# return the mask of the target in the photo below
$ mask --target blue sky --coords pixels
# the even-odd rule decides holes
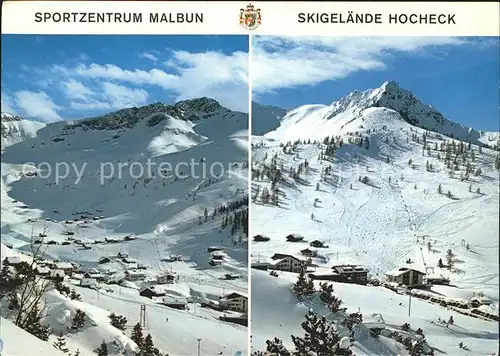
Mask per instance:
[[[248,51],[249,41],[247,36],[66,36],[2,35],[2,111],[45,122],[90,117],[127,107],[143,105],[160,101],[170,103],[188,98],[207,96],[212,97],[231,109],[248,111]]]
[[[394,37],[385,38],[341,37],[329,38],[293,37],[253,37],[252,74],[253,80],[254,102],[286,108],[291,108],[305,104],[329,104],[357,89],[364,90],[379,87],[385,80],[395,80],[402,87],[410,90],[425,103],[432,105],[449,119],[470,127],[484,130],[499,131],[500,84],[499,79],[499,38],[477,38],[421,37],[414,38]]]

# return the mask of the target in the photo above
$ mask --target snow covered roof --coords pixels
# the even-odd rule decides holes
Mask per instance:
[[[141,271],[132,270],[128,270],[125,272],[127,275],[144,276],[145,276],[145,273]]]
[[[248,299],[248,298],[247,294],[240,292],[234,292],[227,294],[223,296],[222,297],[220,300],[223,301],[235,299],[241,297]]]
[[[51,270],[50,272],[50,276],[53,277],[64,277],[65,275],[65,274],[64,270]]]
[[[154,285],[152,286],[146,287],[140,290],[140,293],[148,289],[152,291],[155,294],[159,296],[162,296],[166,294],[166,292],[162,286]]]
[[[24,260],[20,257],[22,256],[9,256],[11,257],[6,257],[7,262],[10,264],[18,264],[22,262]]]
[[[420,271],[416,269],[410,268],[400,268],[398,269],[393,270],[386,272],[387,277],[388,276],[393,276],[395,277],[400,276],[409,272],[412,271],[416,272],[420,274],[425,274],[425,272]]]
[[[279,260],[277,261],[270,262],[273,264],[279,263],[287,258],[292,258],[301,261],[307,261],[308,259],[301,256],[296,256],[289,254],[280,253],[276,253],[270,258],[273,260]]]
[[[51,270],[47,267],[39,266],[36,267],[36,272],[40,274],[43,274],[50,273]]]
[[[84,278],[80,280],[80,285],[84,286],[89,285],[95,285],[97,284],[97,280],[94,278]]]
[[[173,304],[184,305],[187,303],[187,299],[183,297],[168,295],[167,295],[163,297],[163,302],[167,304]]]
[[[60,263],[55,263],[55,268],[58,269],[71,269],[75,267],[70,263],[66,262],[58,262]]]

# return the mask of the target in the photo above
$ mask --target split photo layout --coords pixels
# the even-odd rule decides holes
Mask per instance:
[[[498,269],[500,137],[498,122],[499,37],[386,37],[217,35],[2,35],[2,72],[0,354],[12,356],[53,355],[196,356],[466,355],[498,355]],[[258,17],[248,17],[247,27],[259,27]]]

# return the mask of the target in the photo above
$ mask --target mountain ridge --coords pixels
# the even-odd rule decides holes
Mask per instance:
[[[486,144],[481,138],[488,132],[464,126],[447,118],[432,105],[426,104],[411,91],[403,88],[394,79],[385,82],[379,87],[362,91],[357,89],[328,105],[303,105],[288,111],[280,121],[281,124],[294,116],[298,118],[295,122],[306,120],[309,113],[317,113],[319,120],[324,121],[335,120],[342,115],[352,116],[340,127],[341,131],[348,123],[360,118],[365,110],[372,108],[386,108],[397,112],[403,120],[411,125],[464,141]],[[493,136],[498,136],[496,132],[492,132]],[[297,115],[304,111],[303,116]],[[486,145],[491,146],[491,142]]]

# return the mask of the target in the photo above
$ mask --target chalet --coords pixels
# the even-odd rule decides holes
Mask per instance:
[[[337,272],[331,271],[323,271],[325,272],[318,271],[320,272],[309,273],[307,276],[313,280],[318,280],[331,281],[342,282],[342,278],[341,277]]]
[[[431,285],[449,285],[450,283],[450,279],[442,276],[437,277],[435,276],[429,277],[431,276],[427,276],[425,279],[425,283]]]
[[[75,269],[73,265],[71,263],[67,262],[59,262],[54,264],[54,269],[58,270],[62,270],[64,271],[66,275],[71,275],[72,273]]]
[[[164,290],[159,286],[151,286],[141,290],[139,293],[140,296],[146,297],[151,299],[159,297],[164,297],[166,294]]]
[[[117,243],[121,241],[115,238],[107,238],[106,236],[105,241],[107,243]]]
[[[83,274],[87,273],[92,274],[97,274],[101,272],[95,268],[92,268],[87,266],[83,266],[79,268],[78,271]]]
[[[187,301],[185,298],[181,297],[176,297],[168,295],[167,295],[163,297],[163,304],[171,308],[179,309],[181,310],[185,310],[187,305]]]
[[[98,262],[100,263],[98,264],[103,264],[111,262],[110,258],[106,257],[101,257],[103,258],[100,258]]]
[[[266,262],[255,262],[251,263],[251,268],[261,270],[267,271],[270,266],[270,264]]]
[[[240,278],[240,276],[235,274],[225,274],[224,279],[227,280],[234,280]]]
[[[183,259],[181,255],[172,255],[166,260],[169,262],[182,262]]]
[[[224,256],[220,253],[216,252],[212,254],[212,260],[223,260],[224,258]]]
[[[124,258],[128,258],[128,254],[127,253],[119,252],[117,255],[118,258],[122,258],[122,259]]]
[[[362,266],[356,265],[335,265],[337,266],[332,266],[332,270],[339,275],[338,282],[361,284],[367,284],[367,277],[369,270]]]
[[[61,245],[66,246],[66,245],[70,245],[72,243],[69,241],[63,241],[61,244]]]
[[[131,235],[128,235],[124,237],[124,241],[130,241],[138,239],[136,237]]]
[[[259,242],[265,242],[270,241],[270,237],[260,234],[258,235],[257,235],[253,237],[254,241]]]
[[[218,266],[222,265],[222,260],[219,260],[211,259],[209,262],[210,265],[213,266]]]
[[[246,313],[248,312],[248,297],[241,293],[234,292],[227,295],[220,297],[219,304],[222,309],[226,309]]]
[[[290,255],[282,254],[275,254],[270,258],[274,261],[270,264],[269,269],[279,270],[293,272],[297,273],[300,272],[307,267],[310,261],[306,259],[301,258]]]
[[[4,259],[4,263],[7,265],[12,265],[12,266],[20,264],[22,262],[23,262],[22,258],[19,256],[10,256],[12,257],[7,257]]]
[[[174,283],[176,277],[175,274],[171,273],[163,273],[165,274],[158,275],[157,278],[157,282],[161,284],[170,284]]]
[[[83,287],[91,288],[92,289],[97,288],[98,284],[97,280],[94,278],[82,278],[80,281],[80,286]]]
[[[122,258],[122,262],[129,264],[137,263],[137,260],[136,260],[132,258],[126,257],[127,258]]]
[[[303,241],[304,239],[304,237],[302,235],[298,234],[291,234],[285,237],[288,242],[296,242]]]
[[[103,274],[99,273],[92,273],[86,272],[88,273],[84,273],[83,277],[89,279],[95,279],[97,281],[103,281],[105,280],[105,276]]]
[[[425,273],[421,271],[414,269],[403,267],[396,270],[386,273],[387,281],[390,282],[396,283],[410,287],[424,285],[423,280]]]
[[[487,299],[489,298],[481,297],[472,297],[470,301],[470,304],[472,308],[478,308],[483,305],[488,305],[488,306],[492,304],[491,300]]]
[[[65,276],[65,272],[62,270],[51,270],[48,277],[49,279],[57,282],[61,282],[64,280]]]
[[[144,270],[148,269],[147,268],[147,266],[141,263],[137,263],[137,269]]]
[[[36,274],[42,276],[48,276],[50,273],[50,268],[43,266],[37,266],[35,270]]]
[[[225,250],[221,247],[213,246],[211,246],[207,248],[207,252],[212,252],[221,251]]]
[[[237,324],[244,326],[248,326],[248,317],[247,313],[244,313],[240,315],[228,315],[230,316],[224,315],[219,317],[220,320],[225,322],[229,322]]]
[[[325,246],[324,243],[318,240],[315,240],[310,243],[311,248],[312,247],[319,248],[326,248],[329,246]]]
[[[317,255],[317,251],[306,248],[306,249],[301,250],[300,252],[303,256],[310,257],[316,257]]]
[[[142,280],[146,277],[143,271],[135,271],[131,270],[125,272],[125,278],[129,281],[135,281]]]

